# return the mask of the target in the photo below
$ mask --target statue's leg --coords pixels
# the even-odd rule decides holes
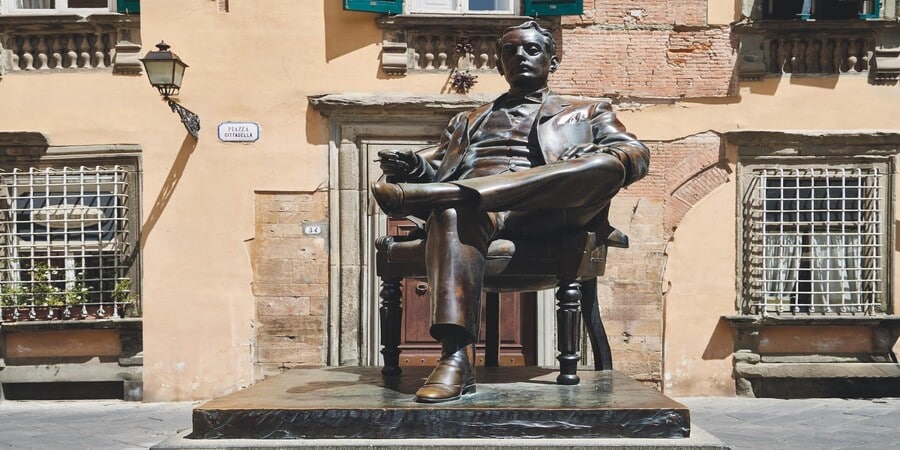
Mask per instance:
[[[574,385],[579,383],[580,379],[577,374],[577,366],[580,359],[578,352],[580,341],[580,332],[581,328],[579,311],[582,295],[580,282],[561,280],[556,296],[557,300],[558,349],[560,353],[557,357],[560,367],[560,373],[557,378],[557,384]]]
[[[416,401],[434,403],[458,399],[461,395],[475,391],[475,365],[474,344],[477,340],[480,311],[480,303],[487,246],[493,231],[492,222],[486,214],[478,211],[449,208],[436,210],[427,222],[426,265],[432,293],[432,319],[431,334],[442,343],[442,354],[437,366],[416,394]]]
[[[384,359],[383,375],[392,376],[399,375],[403,372],[399,366],[400,349],[399,348],[402,322],[402,313],[401,300],[402,294],[400,278],[388,278],[382,280],[382,287],[380,292],[381,304],[379,309],[380,317],[382,354]]]
[[[520,171],[454,181],[452,183],[469,190],[478,197],[477,209],[489,211],[513,211],[573,209],[608,203],[623,185],[625,178],[625,167],[618,158],[610,154],[598,153],[579,158],[557,162]]]

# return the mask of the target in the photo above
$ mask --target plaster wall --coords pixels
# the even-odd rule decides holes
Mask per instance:
[[[676,396],[707,395],[734,395],[734,385],[731,376],[732,327],[718,317],[736,312],[736,185],[733,171],[737,157],[735,148],[726,148],[725,157],[732,171],[727,182],[694,205],[677,226],[666,249],[667,260],[664,278],[665,294],[664,392]],[[760,82],[742,84],[739,97],[730,99],[685,101],[672,105],[650,107],[637,111],[622,111],[620,116],[630,131],[647,140],[669,140],[707,130],[719,132],[742,129],[771,130],[898,130],[893,112],[900,95],[896,89],[869,85],[864,77],[849,76],[838,78],[767,79]],[[867,338],[836,327],[830,330],[800,333],[806,338],[843,346],[845,351],[856,350]],[[798,334],[776,331],[769,336],[773,346],[794,344]],[[900,270],[894,264],[893,286],[900,282]],[[893,261],[899,261],[900,251],[895,250]],[[900,220],[895,208],[894,223]],[[888,232],[896,233],[896,227]]]
[[[707,23],[710,25],[726,25],[732,23],[740,18],[740,0],[709,0],[707,3]]]
[[[332,92],[386,92],[439,93],[446,88],[447,73],[391,79],[378,72],[381,35],[372,14],[343,12],[340,2],[273,0],[232,3],[230,13],[217,13],[216,3],[205,0],[157,0],[142,3],[142,54],[163,39],[189,65],[179,102],[199,115],[203,127],[196,143],[144,77],[114,76],[107,70],[66,73],[8,73],[0,83],[0,131],[36,131],[46,134],[52,146],[127,143],[141,145],[143,169],[142,229],[145,395],[146,401],[171,401],[210,398],[247,386],[262,376],[254,367],[255,313],[250,256],[255,232],[254,203],[255,192],[314,192],[326,189],[328,169],[326,122],[308,108],[307,96]],[[244,144],[218,142],[216,126],[224,121],[251,121],[261,124],[260,141]],[[478,88],[499,93],[504,85],[500,75],[479,75]]]
[[[340,1],[305,2],[302,6],[291,0],[232,2],[229,13],[218,13],[213,3],[203,0],[161,0],[142,4],[143,42],[150,43],[165,39],[189,65],[182,101],[202,117],[206,125],[196,149],[186,151],[177,144],[156,145],[148,135],[143,142],[147,163],[145,186],[149,203],[165,182],[167,165],[180,154],[190,156],[183,178],[156,228],[166,230],[166,236],[148,242],[145,251],[145,282],[148,288],[145,298],[145,398],[153,402],[214,397],[246,386],[264,375],[254,369],[255,321],[249,256],[254,242],[254,192],[313,192],[327,189],[328,159],[326,122],[308,108],[308,95],[338,92],[397,92],[438,93],[445,88],[447,74],[391,78],[378,72],[381,35],[372,14],[343,12]],[[261,139],[255,144],[226,144],[217,141],[214,127],[222,121],[253,121],[261,124]],[[478,77],[479,87],[500,89],[503,79],[498,75]],[[175,134],[182,134],[176,119],[166,111],[162,123]],[[178,312],[185,305],[190,312]]]

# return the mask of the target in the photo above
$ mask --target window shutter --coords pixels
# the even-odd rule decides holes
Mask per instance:
[[[579,15],[583,13],[583,0],[524,0],[524,9],[525,15],[532,16],[549,16],[572,15]]]
[[[117,0],[117,11],[120,13],[136,14],[140,13],[140,0]]]
[[[403,10],[403,0],[343,0],[344,10],[376,12],[383,13],[400,14]]]

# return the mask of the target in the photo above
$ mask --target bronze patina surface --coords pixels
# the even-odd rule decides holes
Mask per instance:
[[[441,438],[683,438],[690,434],[690,417],[687,407],[620,373],[584,371],[580,385],[567,386],[555,384],[556,370],[532,367],[478,368],[479,383],[475,394],[463,396],[460,400],[436,405],[415,402],[412,396],[429,372],[429,368],[406,368],[403,377],[383,377],[378,367],[333,367],[293,369],[243,390],[212,401],[194,409],[192,439],[336,439],[345,438],[378,439]]]

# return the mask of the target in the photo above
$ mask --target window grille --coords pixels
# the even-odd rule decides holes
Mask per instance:
[[[751,312],[761,314],[872,314],[881,310],[885,295],[885,173],[877,166],[863,167],[798,167],[762,168],[753,170],[744,216],[745,246],[744,281]]]
[[[30,167],[0,171],[0,308],[12,309],[13,319],[17,319],[21,307],[31,308],[30,315],[34,315],[34,306],[58,306],[61,316],[87,316],[89,307],[97,317],[121,315],[123,304],[132,301],[131,254],[133,237],[129,227],[129,172],[125,166],[111,166],[44,168]]]

